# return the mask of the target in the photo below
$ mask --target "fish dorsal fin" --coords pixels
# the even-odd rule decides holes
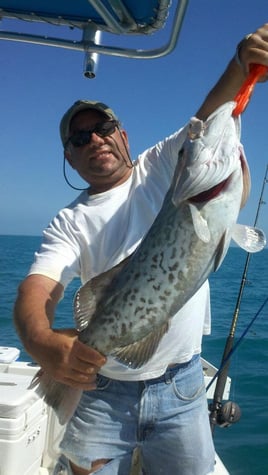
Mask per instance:
[[[207,222],[202,216],[200,212],[197,207],[193,204],[192,203],[188,203],[191,212],[193,224],[196,233],[199,239],[201,239],[203,242],[208,243],[209,242],[211,237]]]
[[[139,368],[149,361],[155,352],[162,337],[167,332],[169,325],[168,321],[166,323],[149,334],[140,340],[133,343],[124,347],[116,348],[112,351],[111,356],[112,356],[121,363],[133,369]]]
[[[83,331],[88,325],[98,306],[107,290],[113,280],[126,264],[129,259],[129,257],[122,261],[117,265],[105,272],[95,277],[79,288],[75,295],[74,302],[74,318],[76,323],[76,327],[79,332]]]
[[[232,239],[243,249],[250,253],[260,252],[265,246],[266,244],[266,236],[262,230],[255,227],[248,226],[246,225],[236,224],[232,230]]]

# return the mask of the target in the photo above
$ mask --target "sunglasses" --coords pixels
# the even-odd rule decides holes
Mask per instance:
[[[101,137],[105,137],[113,134],[118,126],[118,122],[115,120],[111,120],[99,123],[98,123],[92,128],[86,131],[81,130],[76,133],[69,138],[66,143],[65,147],[70,143],[75,147],[81,147],[85,145],[90,143],[93,132],[94,133]]]

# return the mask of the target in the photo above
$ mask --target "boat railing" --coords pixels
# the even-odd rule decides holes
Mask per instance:
[[[80,41],[57,37],[24,33],[8,30],[0,30],[0,40],[8,40],[82,51],[85,53],[85,60],[84,75],[90,78],[95,77],[95,72],[97,60],[97,55],[101,54],[138,59],[155,59],[169,54],[176,46],[187,6],[189,0],[177,0],[167,41],[163,44],[151,49],[142,49],[122,46],[122,40],[118,38],[118,45],[102,44],[102,32],[118,35],[149,35],[163,28],[171,10],[171,0],[148,0],[140,3],[134,0],[72,0],[68,2],[47,0],[38,0],[34,2],[30,0],[19,1],[15,0],[0,0],[0,17],[3,19],[16,20],[16,27],[18,20],[32,22],[40,22],[56,26],[67,26],[73,29],[78,27],[82,33],[82,37]]]

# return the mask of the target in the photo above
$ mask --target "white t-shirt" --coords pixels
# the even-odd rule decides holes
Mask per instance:
[[[162,203],[171,181],[178,158],[178,153],[185,139],[187,128],[184,128],[141,154],[135,162],[132,173],[128,180],[119,186],[108,191],[94,195],[88,195],[87,191],[82,192],[72,204],[61,210],[44,232],[41,248],[35,255],[35,260],[31,267],[29,274],[41,274],[61,283],[65,288],[73,278],[80,277],[83,284],[95,276],[113,267],[135,250],[142,238],[149,229],[161,207]],[[143,380],[161,375],[169,364],[186,362],[195,354],[200,353],[202,334],[210,333],[210,306],[208,281],[198,291],[171,320],[169,330],[162,339],[154,356],[140,369],[130,369],[109,357],[107,363],[101,368],[101,374],[115,379],[128,380]]]

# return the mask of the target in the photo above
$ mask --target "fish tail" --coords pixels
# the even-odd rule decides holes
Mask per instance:
[[[70,419],[74,412],[78,404],[82,394],[82,391],[71,387],[62,383],[56,381],[41,369],[38,372],[33,379],[28,389],[35,389],[36,393],[51,407],[54,409],[58,417],[60,424],[64,424]]]

